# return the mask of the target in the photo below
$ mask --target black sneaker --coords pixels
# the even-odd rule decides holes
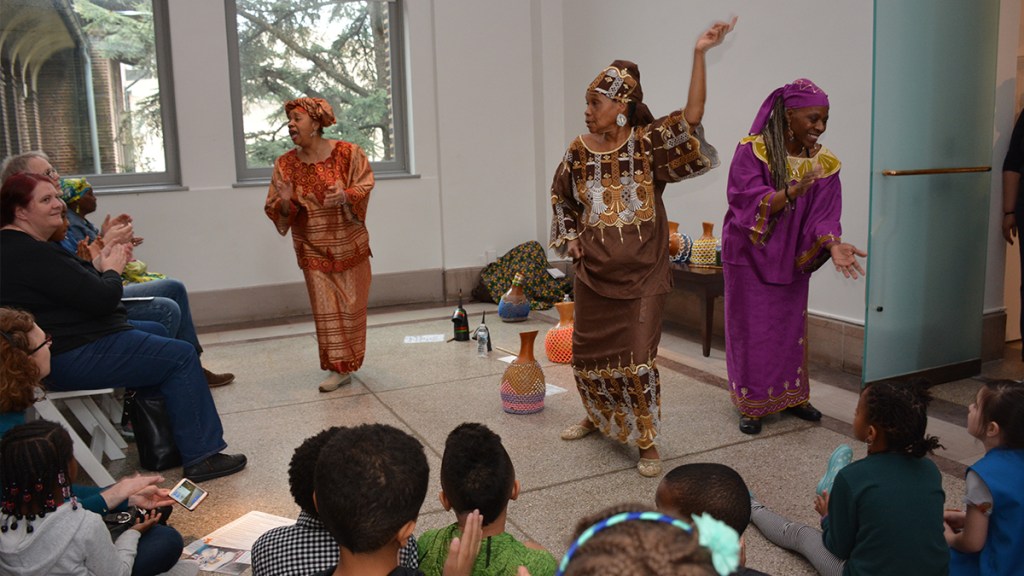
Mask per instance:
[[[183,476],[195,482],[200,482],[230,475],[240,471],[245,468],[247,461],[247,457],[241,454],[235,455],[228,455],[221,453],[209,457],[202,461],[196,464],[184,467]]]

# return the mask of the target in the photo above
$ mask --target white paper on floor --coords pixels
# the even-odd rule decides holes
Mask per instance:
[[[505,363],[510,364],[518,357],[514,355],[509,355],[502,357],[498,358],[498,360]]]
[[[444,342],[445,338],[443,334],[431,334],[427,335],[418,335],[414,336],[410,335],[405,336],[403,343],[408,344],[422,343],[439,342]]]
[[[546,384],[546,389],[545,396],[552,396],[558,394],[567,392],[567,389],[551,384]]]

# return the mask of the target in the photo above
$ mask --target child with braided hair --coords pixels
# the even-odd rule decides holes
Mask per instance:
[[[920,576],[948,574],[949,558],[942,532],[942,518],[945,496],[941,484],[941,476],[935,464],[925,456],[941,446],[937,438],[926,434],[928,405],[931,399],[925,381],[908,382],[884,381],[870,384],[862,390],[854,415],[853,436],[867,444],[868,457],[851,463],[837,472],[831,491],[815,496],[814,508],[821,516],[821,531],[778,515],[753,499],[751,520],[769,541],[802,554],[820,574],[830,576],[864,574],[877,576],[914,574]]]
[[[1024,474],[1024,383],[1007,380],[988,381],[978,390],[975,402],[968,407],[968,433],[982,442],[986,451],[985,456],[969,468],[966,475],[965,511],[951,510],[944,513],[946,539],[952,549],[950,571],[953,576],[980,574],[999,576],[1019,573],[1024,563],[1024,494],[1021,490],[1021,478]]]
[[[71,493],[71,483],[77,473],[77,464],[73,458],[71,438],[64,428],[53,422],[38,420],[12,427],[0,442],[0,477],[3,481],[0,499],[0,574],[17,574],[21,576],[80,575],[138,576],[156,574],[156,571],[139,572],[134,570],[137,547],[140,536],[159,522],[160,513],[152,511],[112,542],[108,528],[100,516],[81,507]],[[158,570],[163,572],[175,565],[175,557]],[[179,575],[190,568],[183,565]]]
[[[642,504],[623,504],[614,506],[580,520],[576,528],[574,541],[559,564],[557,576],[725,576],[734,572],[739,566],[740,544],[735,530],[706,514],[695,515],[686,521],[654,511]]]

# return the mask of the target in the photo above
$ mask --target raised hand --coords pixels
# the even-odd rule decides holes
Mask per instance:
[[[103,236],[105,246],[106,245],[125,244],[130,243],[133,236],[133,226],[131,222],[121,223],[111,225]]]
[[[467,516],[461,538],[454,538],[450,546],[449,553],[443,567],[443,576],[469,576],[472,572],[473,566],[480,549],[482,538],[483,517],[477,509]]]
[[[845,277],[855,279],[866,274],[856,258],[856,256],[867,257],[867,253],[848,243],[836,243],[831,246],[830,250],[833,263],[838,271],[842,272]]]
[[[326,208],[338,207],[347,202],[347,197],[344,190],[344,186],[341,181],[338,181],[328,187],[332,191],[325,195],[324,206]]]
[[[278,197],[282,200],[282,204],[288,204],[294,199],[294,186],[292,182],[284,177],[279,168],[275,167],[274,173],[272,179],[273,184]]]
[[[793,199],[799,198],[808,192],[813,184],[822,177],[823,173],[820,167],[816,166],[813,170],[803,176],[794,184],[789,187],[789,196]]]
[[[114,245],[107,245],[102,249],[101,254],[94,262],[94,267],[101,272],[112,270],[120,274],[122,273],[126,264],[131,258],[131,246],[127,244],[118,244]]]
[[[730,22],[719,21],[714,24],[698,38],[695,48],[697,51],[704,52],[722,43],[726,35],[734,28],[738,18],[734,16]]]
[[[108,232],[111,226],[124,225],[132,223],[132,218],[127,214],[123,213],[113,218],[108,214],[105,218],[100,228],[100,235],[106,235]]]
[[[149,485],[137,491],[128,498],[129,505],[136,506],[143,509],[150,510],[161,507],[172,505],[175,501],[169,497],[170,490],[166,488],[161,488],[154,485]]]

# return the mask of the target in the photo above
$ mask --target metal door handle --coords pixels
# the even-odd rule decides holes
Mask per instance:
[[[906,176],[925,175],[948,174],[970,173],[991,172],[991,166],[978,166],[976,167],[940,168],[931,169],[909,170],[882,170],[882,176]]]

